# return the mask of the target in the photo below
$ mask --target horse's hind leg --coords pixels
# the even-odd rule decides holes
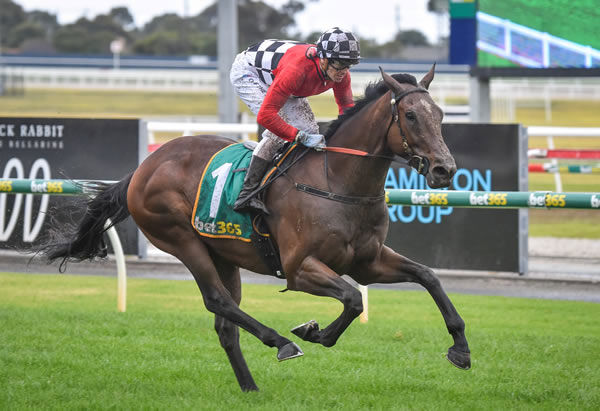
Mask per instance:
[[[448,331],[453,337],[454,345],[449,348],[447,357],[450,362],[461,369],[469,369],[471,365],[470,358],[470,352],[464,331],[465,324],[442,287],[440,282],[431,269],[421,264],[415,262],[398,254],[388,247],[384,247],[379,259],[366,269],[351,276],[361,284],[412,282],[422,285],[430,294],[439,308],[447,327]]]
[[[254,335],[266,345],[270,347],[278,347],[277,359],[282,360],[293,358],[303,354],[299,347],[288,339],[280,335],[274,330],[265,326],[241,310],[221,281],[204,245],[196,237],[195,241],[184,241],[183,251],[179,253],[178,257],[188,268],[193,275],[202,294],[206,308],[215,314],[223,317]]]
[[[215,329],[219,337],[220,343],[227,355],[242,391],[257,391],[258,389],[249,370],[241,350],[239,340],[239,330],[237,326],[219,315],[215,315]],[[241,300],[241,284],[239,268],[214,258],[219,273],[222,281],[238,306]]]
[[[201,240],[190,224],[170,225],[165,226],[158,223],[153,226],[148,225],[154,230],[159,230],[161,237],[154,236],[146,230],[143,231],[151,242],[164,251],[173,255],[183,262],[192,274],[202,294],[205,306],[209,311],[228,320],[234,324],[244,329],[256,337],[267,346],[278,348],[277,357],[280,361],[304,355],[297,345],[261,323],[241,310],[221,280],[219,274],[206,246]]]
[[[215,329],[218,335],[220,343],[227,355],[238,382],[242,391],[259,391],[257,387],[250,371],[242,354],[239,342],[239,331],[238,327],[221,316],[215,315]]]

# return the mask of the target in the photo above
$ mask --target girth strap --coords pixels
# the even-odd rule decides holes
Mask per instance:
[[[326,191],[310,186],[300,183],[294,182],[295,186],[297,190],[316,196],[339,202],[346,204],[355,205],[368,204],[378,202],[385,199],[385,193],[379,196],[372,197],[364,196],[350,196],[338,194]]]

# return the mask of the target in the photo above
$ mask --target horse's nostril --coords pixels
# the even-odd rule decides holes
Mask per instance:
[[[449,173],[447,169],[441,166],[435,166],[432,171],[433,175],[437,178],[450,178]]]

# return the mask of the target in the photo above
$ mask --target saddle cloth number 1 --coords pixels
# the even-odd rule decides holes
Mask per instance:
[[[232,166],[232,163],[225,163],[216,169],[211,173],[212,177],[217,179],[214,187],[213,194],[211,200],[211,204],[209,216],[212,218],[216,218],[219,208],[224,187],[228,176]]]

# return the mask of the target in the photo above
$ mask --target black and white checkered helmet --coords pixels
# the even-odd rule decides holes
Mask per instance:
[[[360,56],[359,40],[351,32],[343,30],[337,27],[333,27],[322,34],[316,43],[319,57],[331,59],[351,60],[354,65],[359,62]]]

